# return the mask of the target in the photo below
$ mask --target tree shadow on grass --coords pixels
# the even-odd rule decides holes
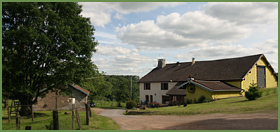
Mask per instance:
[[[154,112],[148,111],[150,112],[142,111],[129,111],[129,112],[125,114],[127,115],[153,115]]]
[[[35,111],[34,116],[34,118],[43,117],[48,117],[52,116],[52,114],[40,113],[36,113]],[[25,117],[28,119],[33,117],[31,116],[33,115],[29,115]]]
[[[252,100],[240,100],[242,101],[238,101],[230,102],[231,103],[235,103],[248,102]]]
[[[109,109],[125,109],[122,107],[96,107],[96,108]]]
[[[278,119],[261,118],[241,119],[233,119],[219,118],[217,119],[209,119],[191,122],[189,123],[184,123],[177,125],[167,127],[162,130],[278,130]]]

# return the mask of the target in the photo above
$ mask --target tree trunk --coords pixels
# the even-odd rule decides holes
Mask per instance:
[[[33,101],[29,101],[25,100],[24,101],[20,101],[21,104],[20,105],[21,109],[20,107],[20,113],[19,111],[20,115],[21,116],[31,116],[32,114],[32,103],[31,102]]]
[[[5,98],[4,107],[5,108],[9,107],[8,106],[8,100],[9,102],[8,98]]]

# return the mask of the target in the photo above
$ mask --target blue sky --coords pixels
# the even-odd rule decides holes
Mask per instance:
[[[184,62],[189,62],[194,57],[197,61],[204,60],[209,60],[238,57],[263,53],[276,72],[278,72],[278,2],[263,3],[258,2],[252,3],[247,2],[241,3],[220,3],[188,2],[190,3],[163,2],[158,2],[154,3],[148,2],[126,2],[122,3],[96,2],[80,3],[83,7],[82,16],[89,17],[96,30],[94,35],[99,44],[96,48],[97,52],[93,56],[92,60],[98,67],[100,71],[104,71],[108,75],[137,75],[142,77],[156,67],[158,58],[165,58],[167,63]]]

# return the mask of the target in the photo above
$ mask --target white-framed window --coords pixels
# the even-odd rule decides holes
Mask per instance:
[[[151,89],[150,84],[151,83],[144,83],[144,90],[150,90]]]
[[[168,83],[161,83],[161,90],[168,90]]]

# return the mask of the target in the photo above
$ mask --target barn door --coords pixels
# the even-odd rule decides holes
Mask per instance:
[[[263,66],[257,66],[257,85],[262,88],[266,87],[265,86],[265,67]]]

